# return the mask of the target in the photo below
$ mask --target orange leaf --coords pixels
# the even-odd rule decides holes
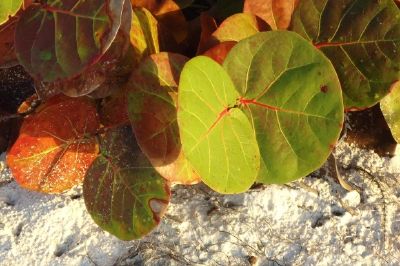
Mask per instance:
[[[299,1],[300,0],[246,0],[244,6],[244,13],[251,13],[261,18],[269,24],[274,30],[279,29],[287,29],[290,24],[292,15]]]
[[[25,119],[22,125],[19,137],[18,138],[7,155],[7,162],[17,182],[23,187],[32,190],[49,193],[56,193],[61,192],[70,188],[82,181],[87,170],[97,156],[99,148],[96,140],[92,135],[98,131],[100,125],[95,106],[93,102],[87,98],[70,98],[63,96],[58,96],[51,99],[37,109],[35,113]]]
[[[238,42],[232,41],[226,41],[228,42],[223,42],[218,44],[205,52],[203,55],[207,56],[211,58],[217,62],[222,65],[226,57],[230,51],[236,44]]]

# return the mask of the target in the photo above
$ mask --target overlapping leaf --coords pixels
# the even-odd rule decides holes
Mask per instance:
[[[289,27],[292,15],[299,1],[300,0],[246,0],[244,4],[244,12],[253,14],[261,18],[269,24],[273,30],[280,29],[286,29]]]
[[[388,124],[393,136],[396,141],[396,142],[400,143],[400,82],[397,82],[391,91],[391,93],[384,98],[380,103],[381,109]]]
[[[136,64],[140,62],[144,57],[160,52],[158,30],[158,22],[148,10],[144,8],[134,8],[133,11],[132,24],[130,37],[131,41],[134,51],[134,59]]]
[[[139,145],[154,166],[165,178],[174,183],[189,184],[198,182],[199,178],[187,160],[181,148],[181,144],[177,120],[177,109],[176,111],[179,78],[183,65],[189,60],[185,57],[177,54],[167,53],[159,53],[149,57],[142,62],[132,76],[129,85],[128,98],[129,116]]]
[[[304,39],[294,33],[281,31],[258,34],[239,43],[233,48],[224,62],[224,66],[242,97],[241,103],[248,116],[253,122],[256,133],[261,155],[266,167],[266,175],[260,176],[259,181],[270,183],[285,183],[306,175],[320,167],[326,160],[337,140],[342,127],[343,119],[343,105],[340,85],[333,67],[327,58]]]
[[[102,136],[101,155],[97,158],[88,171],[84,181],[83,192],[86,206],[93,219],[100,227],[121,239],[126,240],[136,239],[141,237],[148,233],[157,226],[166,209],[169,202],[170,192],[168,184],[151,166],[134,140],[132,131],[129,126],[125,127],[116,128],[107,132]]]
[[[95,138],[90,136],[94,134],[99,128],[99,123],[95,106],[91,101],[85,98],[74,99],[61,96],[51,99],[33,114],[24,121],[18,138],[7,155],[7,163],[11,170],[14,177],[21,186],[28,189],[49,193],[54,193],[61,192],[72,187],[82,181],[86,171],[97,156],[98,150],[98,146]]]
[[[22,0],[2,0],[0,3],[0,25],[4,24],[5,23],[9,20],[9,17],[13,16],[19,11],[22,6],[24,1]]]
[[[203,55],[207,56],[211,58],[222,65],[226,57],[230,51],[234,46],[238,42],[232,41],[226,41],[228,42],[223,42],[218,44],[206,51]]]
[[[262,31],[270,29],[268,25],[260,19],[251,14],[239,13],[225,19],[222,23],[218,28],[212,35],[208,43],[208,48],[210,48],[221,42],[233,41],[237,42],[253,35]]]
[[[384,0],[380,1],[370,0],[348,0],[344,1],[330,0],[301,0],[293,16],[291,29],[297,32],[310,41],[324,53],[333,63],[337,72],[342,85],[345,105],[348,110],[370,107],[375,104],[387,94],[392,84],[400,78],[400,54],[398,50],[400,43],[400,12],[393,0]]]
[[[213,189],[221,193],[241,193],[250,188],[258,174],[260,162],[260,156],[254,130],[243,111],[235,107],[240,96],[229,77],[219,64],[207,57],[201,56],[189,61],[183,69],[179,86],[179,97],[178,120],[182,142],[183,151],[204,182]]]
[[[72,97],[77,97],[90,94],[91,98],[102,98],[110,95],[114,92],[119,90],[120,88],[128,79],[133,67],[133,53],[130,44],[130,33],[132,13],[131,7],[129,1],[125,1],[121,26],[109,49],[101,57],[98,62],[86,68],[84,72],[77,76],[62,80],[57,80],[53,82],[45,82],[41,80],[36,80],[36,89],[44,98],[61,92],[66,95]]]
[[[170,0],[160,0],[162,1],[154,0],[131,0],[133,7],[143,7],[150,11],[151,13],[155,15],[158,20],[164,25],[166,29],[171,31],[175,38],[178,43],[182,42],[188,35],[188,25],[184,15],[181,10],[189,6],[194,0],[184,0],[180,1]]]
[[[81,73],[88,67],[97,62],[110,46],[114,39],[121,24],[121,19],[124,1],[118,0],[101,1],[97,0],[76,0],[68,1],[48,0],[41,4],[32,5],[25,10],[21,16],[17,26],[15,43],[17,55],[20,62],[34,78],[48,82],[73,77]]]

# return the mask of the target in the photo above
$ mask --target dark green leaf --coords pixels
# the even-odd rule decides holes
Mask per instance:
[[[398,50],[400,43],[400,12],[393,0],[302,0],[293,16],[291,28],[310,41],[330,59],[334,65],[342,85],[345,107],[350,110],[356,110],[372,106],[382,99],[389,91],[392,84],[400,78],[400,54]]]

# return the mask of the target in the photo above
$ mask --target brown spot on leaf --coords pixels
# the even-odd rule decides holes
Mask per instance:
[[[326,85],[322,85],[320,88],[321,92],[326,93],[328,92],[328,86]]]

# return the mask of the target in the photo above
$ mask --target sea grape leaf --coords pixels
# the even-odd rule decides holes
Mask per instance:
[[[344,1],[330,0],[302,0],[292,18],[291,29],[310,41],[330,59],[335,67],[342,85],[345,107],[349,110],[357,110],[372,106],[382,99],[389,92],[390,86],[400,78],[400,54],[398,50],[400,43],[400,12],[393,0],[384,0],[380,1],[370,0],[348,0]]]
[[[9,18],[13,16],[20,10],[22,6],[24,1],[22,0],[4,0],[0,1],[0,25],[4,24],[5,23],[9,20]]]
[[[113,41],[110,47],[100,59],[98,62],[90,66],[82,73],[74,77],[62,80],[57,80],[53,82],[45,82],[41,80],[36,80],[36,88],[43,97],[48,97],[61,92],[66,95],[72,97],[77,97],[90,94],[91,98],[102,98],[108,96],[114,92],[119,90],[122,85],[128,80],[133,67],[133,54],[130,43],[130,33],[132,13],[130,2],[126,1],[124,5],[123,14],[121,19],[122,23],[117,35]]]
[[[86,175],[83,187],[83,193],[86,206],[88,211],[94,220],[100,227],[121,239],[126,240],[130,240],[139,238],[147,234],[159,224],[161,218],[166,210],[170,197],[170,190],[167,181],[162,178],[151,166],[136,143],[131,129],[128,125],[127,127],[118,127],[108,131],[102,136],[101,153],[91,166]]]
[[[188,33],[188,25],[184,15],[181,10],[189,6],[194,0],[184,0],[180,1],[168,0],[131,0],[133,7],[143,7],[150,11],[157,19],[167,29],[172,29],[170,32],[173,34],[177,43],[181,43],[187,37]]]
[[[226,57],[230,51],[237,43],[238,42],[232,41],[226,41],[228,42],[224,42],[220,43],[206,51],[203,55],[207,56],[211,58],[217,62],[222,65]]]
[[[380,105],[382,112],[396,142],[400,144],[400,82],[397,82],[393,87],[390,94],[385,97],[380,103]]]
[[[95,0],[74,0],[68,1],[48,0],[43,3],[29,6],[21,15],[16,30],[15,46],[18,60],[34,78],[48,82],[70,78],[76,76],[98,61],[108,49],[115,38],[120,27],[124,0],[111,0],[107,1]]]
[[[224,20],[215,32],[213,33],[209,43],[209,48],[219,43],[229,41],[235,41],[237,42],[253,35],[262,31],[265,31],[270,29],[268,25],[264,21],[251,14],[239,13],[231,16]]]
[[[225,68],[242,97],[240,104],[253,124],[256,132],[262,160],[266,168],[264,174],[260,176],[258,181],[265,183],[283,183],[291,181],[306,175],[320,167],[327,159],[339,136],[343,122],[343,104],[340,83],[331,62],[319,51],[308,42],[295,33],[284,31],[273,31],[258,34],[240,42],[229,53],[224,63]]]
[[[86,98],[68,98],[64,96],[58,96],[53,98],[36,110],[36,112],[26,118],[23,122],[19,136],[7,155],[7,162],[17,182],[23,187],[32,190],[49,193],[57,193],[69,189],[83,180],[86,171],[97,156],[98,152],[98,145],[95,138],[91,137],[99,128],[99,123],[96,110],[95,105],[92,101]]]
[[[282,29],[286,29],[289,27],[292,15],[299,1],[300,0],[246,0],[244,4],[244,12],[253,14],[259,17],[268,23],[273,30]]]
[[[133,13],[131,31],[130,38],[134,51],[134,56],[135,64],[137,64],[145,57],[160,52],[158,30],[158,22],[148,10],[144,8],[134,8]]]
[[[255,133],[250,122],[243,111],[235,107],[240,96],[228,75],[218,63],[205,56],[200,56],[191,60],[185,65],[181,75],[179,87],[179,96],[178,121],[183,151],[196,171],[201,177],[203,182],[219,193],[241,193],[250,188],[257,176],[260,164],[260,156]]]
[[[178,54],[166,53],[159,53],[146,58],[132,74],[128,88],[128,109],[129,117],[139,145],[144,153],[158,172],[168,180],[174,183],[185,184],[192,184],[199,182],[199,177],[188,162],[181,148],[181,144],[177,119],[177,103],[179,78],[184,65],[189,59]]]

